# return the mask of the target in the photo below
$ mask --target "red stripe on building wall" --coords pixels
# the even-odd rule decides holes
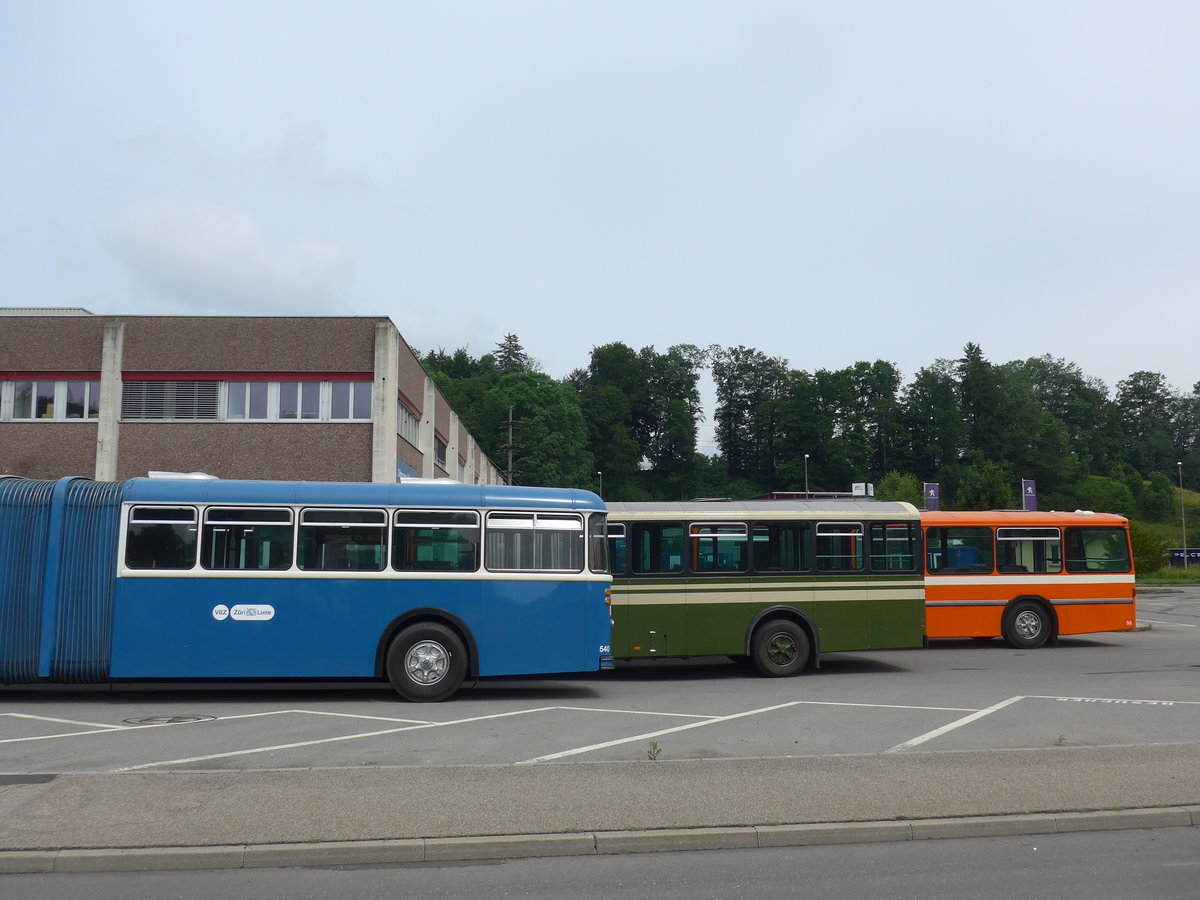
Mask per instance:
[[[142,372],[122,372],[122,379],[126,381],[202,381],[291,382],[295,381],[306,382],[328,381],[333,382],[355,382],[374,381],[374,374],[359,372],[352,373],[344,372],[332,373],[324,372]]]

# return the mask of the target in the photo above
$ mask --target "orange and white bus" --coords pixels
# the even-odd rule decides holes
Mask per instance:
[[[930,638],[1002,638],[1017,648],[1036,648],[1063,635],[1132,630],[1136,622],[1134,573],[1127,519],[1118,515],[1085,512],[961,511],[923,511],[921,517],[925,540],[926,635]]]

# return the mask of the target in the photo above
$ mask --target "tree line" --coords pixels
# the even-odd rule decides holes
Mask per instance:
[[[846,491],[855,482],[875,483],[878,495],[921,503],[920,484],[939,482],[943,508],[1018,508],[1020,479],[1035,479],[1042,508],[1088,508],[1158,519],[1169,516],[1180,474],[1186,487],[1200,484],[1200,381],[1186,395],[1171,387],[1161,373],[1137,371],[1117,383],[1115,392],[1071,362],[1049,355],[999,364],[989,361],[979,346],[969,342],[958,359],[938,359],[905,382],[896,366],[889,361],[859,362],[839,370],[797,370],[784,359],[747,347],[675,345],[664,352],[617,343],[594,347],[587,366],[557,380],[545,374],[512,333],[478,360],[464,350],[427,352],[421,361],[491,460],[517,483],[591,488],[610,500],[681,499],[702,496],[743,498],[783,491]],[[713,421],[718,453],[699,453],[696,436],[703,418],[699,385],[704,371],[709,371],[717,393]]]

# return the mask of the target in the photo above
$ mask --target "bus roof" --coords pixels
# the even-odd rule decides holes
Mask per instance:
[[[779,518],[816,518],[838,520],[884,519],[897,520],[917,519],[919,514],[915,507],[905,502],[891,502],[862,499],[829,499],[789,500],[697,500],[677,502],[611,502],[607,504],[610,519],[620,520],[673,518],[697,520],[737,520]]]
[[[219,503],[370,506],[546,509],[604,510],[604,504],[596,494],[586,490],[519,486],[473,485],[430,481],[393,484],[381,483],[254,481],[210,479],[136,478],[127,482],[123,498],[130,502]]]
[[[922,524],[928,526],[983,525],[1016,526],[1087,525],[1125,527],[1128,521],[1126,517],[1114,514],[1077,510],[1072,512],[1060,511],[1033,511],[1011,510],[973,511],[927,511],[921,511]]]

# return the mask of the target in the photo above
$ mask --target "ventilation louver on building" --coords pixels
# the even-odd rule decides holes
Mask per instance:
[[[220,381],[128,381],[123,384],[122,409],[121,418],[127,420],[218,420]]]

